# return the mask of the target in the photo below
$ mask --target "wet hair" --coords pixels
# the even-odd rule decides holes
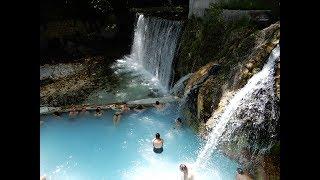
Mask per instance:
[[[101,111],[101,108],[99,107],[97,107],[96,110],[97,113]]]
[[[156,101],[155,104],[158,105],[161,103],[158,101]]]
[[[121,113],[117,112],[116,111],[115,116],[119,116],[120,114]]]
[[[185,164],[180,164],[180,166],[179,167],[181,171],[183,171],[187,170],[187,168]]]
[[[155,137],[156,135],[156,139],[160,139],[160,134],[158,133],[156,133]]]
[[[181,118],[177,118],[177,122],[182,123],[182,122]]]
[[[239,174],[243,174],[244,173],[242,168],[237,168],[237,173]]]

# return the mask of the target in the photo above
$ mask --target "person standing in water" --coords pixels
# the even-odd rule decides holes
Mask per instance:
[[[183,173],[180,179],[183,180],[194,180],[194,174],[189,166],[188,168],[186,164],[180,164],[179,168],[182,173]]]
[[[163,146],[164,140],[160,138],[160,134],[158,133],[156,133],[156,139],[155,137],[152,141],[153,145],[153,150],[155,153],[159,153],[158,154],[163,152]]]
[[[249,175],[244,173],[244,172],[241,168],[237,168],[236,180],[253,180]]]
[[[163,110],[164,108],[164,104],[163,104],[158,101],[157,100],[153,106],[159,111],[159,110]]]
[[[175,121],[175,125],[174,129],[179,128],[182,126],[182,122],[181,118],[177,118]]]
[[[99,107],[96,108],[95,116],[99,117],[102,116],[103,113],[102,112],[101,108]]]
[[[116,112],[113,117],[113,122],[115,126],[119,124],[121,116],[121,112]]]

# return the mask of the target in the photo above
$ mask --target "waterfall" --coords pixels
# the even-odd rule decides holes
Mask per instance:
[[[159,81],[159,83],[167,92],[169,89],[169,85],[171,77],[172,71],[172,63],[176,49],[177,43],[181,28],[181,22],[162,19],[158,18],[150,17],[146,17],[145,18],[143,14],[139,14],[137,22],[134,32],[134,40],[130,56],[126,59],[131,59],[137,66],[141,68],[152,76]]]
[[[210,159],[211,155],[216,148],[222,135],[227,131],[232,132],[241,121],[247,117],[252,118],[251,120],[255,123],[258,124],[265,120],[265,109],[268,102],[273,101],[272,98],[274,98],[274,91],[273,87],[274,83],[274,68],[275,62],[280,56],[280,49],[278,44],[272,51],[268,59],[268,61],[264,66],[262,70],[249,79],[248,83],[241,89],[237,92],[226,107],[220,118],[216,122],[208,136],[208,140],[205,145],[201,150],[198,155],[197,159],[195,163],[195,167],[205,167],[208,160]],[[233,123],[230,128],[227,124],[231,122]],[[273,113],[270,115],[274,115],[274,111]]]
[[[183,96],[184,91],[185,87],[185,85],[189,79],[193,74],[194,73],[190,73],[180,78],[170,90],[170,92],[169,93],[173,95],[180,96],[178,95]]]

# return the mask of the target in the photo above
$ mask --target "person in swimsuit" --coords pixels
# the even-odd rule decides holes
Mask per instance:
[[[175,121],[175,125],[174,129],[178,128],[182,126],[182,122],[181,118],[177,118]]]
[[[116,112],[113,117],[113,122],[115,126],[119,124],[121,116],[121,112]]]
[[[155,134],[156,138],[154,138],[152,142],[153,142],[153,151],[156,153],[162,153],[163,151],[163,146],[164,140],[160,138],[160,134],[158,133]]]
[[[99,117],[102,116],[103,113],[102,112],[100,107],[97,107],[96,111],[95,116]]]
[[[75,106],[74,105],[69,113],[69,116],[73,117],[77,115],[78,113],[78,111],[77,111]]]
[[[128,103],[124,103],[121,107],[121,111],[124,112],[128,112],[130,109],[127,104]]]
[[[158,101],[157,100],[153,106],[159,111],[159,110],[163,110],[164,108],[164,104],[163,104]]]
[[[179,168],[182,173],[183,173],[181,177],[181,180],[193,180],[194,178],[194,173],[192,172],[190,167],[188,168],[186,164],[180,164]]]
[[[236,180],[252,180],[252,179],[248,174],[244,173],[243,169],[241,168],[237,168]]]

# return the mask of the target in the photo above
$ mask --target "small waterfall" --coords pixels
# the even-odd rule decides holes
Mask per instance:
[[[180,78],[170,90],[169,94],[170,92],[170,94],[180,96],[178,95],[183,96],[185,85],[185,84],[190,77],[191,77],[193,73],[190,73]]]
[[[210,159],[211,155],[216,148],[222,135],[227,131],[230,132],[235,129],[237,124],[241,123],[241,121],[247,117],[251,118],[253,122],[258,124],[265,120],[265,109],[268,102],[274,98],[274,91],[273,87],[274,81],[274,68],[275,60],[280,57],[280,49],[278,44],[273,50],[270,55],[268,61],[264,66],[262,70],[253,76],[243,88],[238,91],[235,95],[230,101],[226,108],[219,119],[215,124],[213,128],[208,137],[208,141],[207,142],[198,155],[197,159],[195,163],[195,167],[205,167],[208,160]],[[227,130],[227,124],[231,122],[235,124],[230,126],[232,128]],[[275,115],[273,111],[271,115]]]
[[[131,59],[140,67],[141,67],[157,79],[160,83],[163,88],[167,91],[169,90],[169,85],[172,72],[172,63],[176,49],[177,43],[181,28],[181,22],[176,21],[172,21],[158,18],[148,17],[144,17],[144,15],[140,14],[137,21],[134,34],[134,40],[130,56],[128,57]]]

